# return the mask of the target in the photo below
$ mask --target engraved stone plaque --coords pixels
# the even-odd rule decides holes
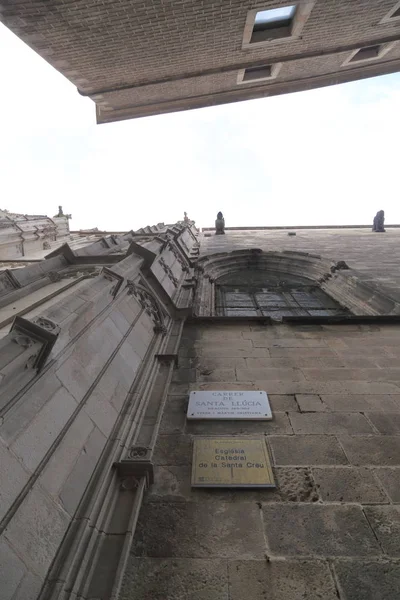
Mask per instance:
[[[275,487],[274,479],[267,448],[264,438],[248,438],[226,437],[219,438],[209,437],[202,437],[194,439],[191,486],[196,487],[263,488]]]
[[[187,419],[214,419],[237,420],[271,420],[272,416],[270,407],[268,397],[265,391],[220,391],[194,391],[190,393],[187,415]]]

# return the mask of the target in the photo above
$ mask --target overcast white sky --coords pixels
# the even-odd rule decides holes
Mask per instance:
[[[371,223],[376,210],[385,209],[387,223],[400,223],[400,206],[398,186],[400,74],[317,90],[260,100],[97,126],[95,122],[95,107],[91,100],[81,97],[74,86],[0,24],[0,79],[2,83],[0,98],[0,207],[15,212],[55,215],[59,204],[72,216],[71,229],[97,227],[110,230],[128,230],[163,221],[170,223],[182,219],[184,209],[198,226],[212,226],[217,212],[223,211],[227,226],[276,225],[361,224]]]

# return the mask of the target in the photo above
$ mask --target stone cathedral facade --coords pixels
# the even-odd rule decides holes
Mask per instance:
[[[395,600],[400,588],[400,261],[399,228],[387,226],[386,233],[373,233],[370,228],[227,229],[218,237],[213,230],[199,231],[191,221],[157,225],[121,234],[104,234],[94,231],[70,234],[67,219],[0,214],[0,478],[0,600],[286,600]],[[191,487],[192,446],[197,436],[261,437],[267,445],[277,487],[271,489],[195,489]],[[267,391],[273,414],[272,421],[187,421],[186,412],[190,390]]]

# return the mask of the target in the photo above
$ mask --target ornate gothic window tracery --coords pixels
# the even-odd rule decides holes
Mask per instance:
[[[278,319],[287,316],[327,316],[348,314],[348,310],[342,307],[312,281],[303,277],[270,271],[249,270],[245,271],[239,271],[220,277],[215,283],[215,311],[217,316],[266,316]]]

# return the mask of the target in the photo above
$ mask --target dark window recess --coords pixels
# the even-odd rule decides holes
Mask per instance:
[[[364,60],[376,58],[379,56],[380,46],[381,45],[374,45],[376,46],[371,46],[360,49],[351,59],[350,62],[356,62]]]
[[[285,316],[326,316],[348,314],[347,309],[343,308],[320,288],[305,278],[282,276],[276,273],[253,273],[249,272],[245,273],[240,272],[223,277],[216,282],[216,314],[220,316],[267,316],[278,319]]]
[[[296,9],[295,5],[261,11],[257,12],[250,41],[252,43],[262,42],[291,36],[292,31],[292,27]]]
[[[252,67],[245,69],[243,81],[248,81],[271,77],[272,73],[272,68],[271,65]]]
[[[391,18],[396,18],[400,17],[400,6],[391,16]]]

